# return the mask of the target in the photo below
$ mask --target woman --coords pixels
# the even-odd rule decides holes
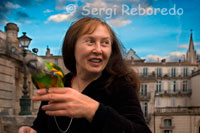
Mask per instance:
[[[19,133],[36,133],[36,131],[40,133],[98,133],[147,133],[151,132],[145,123],[137,95],[137,89],[139,85],[138,79],[136,75],[123,60],[120,49],[120,44],[112,29],[103,21],[97,18],[85,17],[73,24],[68,30],[64,39],[62,51],[64,63],[67,68],[70,72],[69,74],[65,75],[64,82],[66,88],[49,88],[49,91],[42,89],[38,91],[38,95],[32,97],[32,100],[37,101],[42,101],[36,120],[34,122],[32,127],[24,127],[20,128]]]

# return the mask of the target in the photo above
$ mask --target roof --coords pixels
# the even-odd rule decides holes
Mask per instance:
[[[133,65],[131,66],[162,66],[160,67],[164,66],[162,67],[169,66],[198,66],[198,64],[191,64],[188,62],[137,62],[131,63],[131,61],[127,61],[129,62]]]

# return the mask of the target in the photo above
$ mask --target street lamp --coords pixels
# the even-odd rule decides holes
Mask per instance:
[[[27,95],[28,93],[27,87],[28,89],[27,80],[27,73],[25,61],[24,62],[23,60],[24,70],[24,80],[23,89],[22,93],[23,91],[23,95],[20,99],[20,107],[21,111],[20,111],[19,115],[31,115],[30,108],[31,103],[30,96]],[[25,60],[26,54],[27,56],[26,48],[28,48],[30,43],[32,39],[26,36],[26,32],[23,32],[23,36],[19,37],[18,39],[20,43],[20,47],[24,48],[23,49],[23,59]]]

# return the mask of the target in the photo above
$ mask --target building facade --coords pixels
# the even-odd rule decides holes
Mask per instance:
[[[200,102],[199,104],[200,98],[199,96],[200,92],[200,73],[199,64],[195,50],[191,33],[190,37],[189,46],[188,50],[186,54],[186,60],[182,61],[180,60],[177,62],[168,62],[164,59],[159,62],[145,62],[137,57],[134,52],[128,52],[128,60],[131,64],[132,68],[139,74],[141,82],[140,93],[139,95],[142,109],[144,114],[145,119],[152,131],[152,132],[157,133],[200,133]],[[134,57],[138,58],[133,59]]]
[[[191,34],[189,43],[189,47],[184,61],[172,62],[168,62],[164,59],[160,62],[145,62],[145,60],[140,58],[133,49],[130,49],[125,56],[124,56],[131,66],[140,76],[141,84],[139,96],[142,108],[146,121],[153,133],[200,133],[200,96],[199,98],[200,90],[200,70]],[[20,111],[19,100],[23,94],[23,64],[22,49],[19,47],[18,34],[19,29],[16,24],[10,23],[5,26],[5,32],[0,31],[0,133],[16,133],[19,126],[24,125],[30,125],[34,119],[40,104],[40,102],[31,102],[31,106],[30,109],[33,115],[24,117],[18,115]],[[49,62],[53,62],[59,66],[64,70],[64,74],[68,72],[63,63],[61,56],[55,56],[50,52],[50,48],[47,47],[47,51],[45,56],[39,56]],[[29,95],[31,96],[36,94],[36,89],[31,81],[31,75],[28,73],[28,87]],[[34,54],[30,51],[28,51],[29,54]]]

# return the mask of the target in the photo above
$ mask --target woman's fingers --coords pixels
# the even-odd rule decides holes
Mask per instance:
[[[35,101],[52,101],[50,102],[65,101],[68,97],[67,93],[68,94],[70,95],[72,91],[71,92],[71,88],[49,88],[48,92],[47,93],[46,89],[43,89],[37,90],[37,94],[39,95],[33,96],[32,95],[32,100]]]
[[[43,101],[58,102],[62,102],[68,100],[68,96],[65,92],[65,94],[57,94],[47,93],[49,94],[39,95],[33,96],[30,98],[34,101]]]
[[[52,116],[62,116],[75,117],[69,113],[68,114],[66,110],[57,110],[55,111],[45,111],[46,114]]]
[[[27,126],[22,126],[18,131],[18,133],[37,133],[35,130]]]
[[[38,96],[39,95],[43,95],[49,93],[54,93],[61,94],[65,93],[71,89],[72,88],[43,88],[38,90],[37,91]]]
[[[62,110],[69,108],[67,104],[63,102],[64,103],[51,103],[47,105],[42,106],[42,109],[46,111],[48,110],[49,111]]]

